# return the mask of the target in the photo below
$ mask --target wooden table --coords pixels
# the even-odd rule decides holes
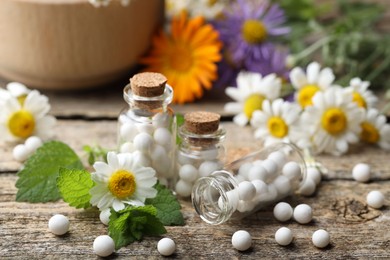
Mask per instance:
[[[187,225],[180,227],[167,227],[167,236],[176,240],[177,248],[174,257],[182,259],[233,259],[244,258],[263,259],[312,258],[337,259],[349,259],[353,258],[370,259],[378,257],[390,259],[390,154],[374,147],[361,146],[341,157],[324,155],[316,157],[329,169],[314,196],[289,198],[285,200],[294,206],[300,203],[308,203],[313,209],[314,219],[309,225],[300,225],[293,221],[281,224],[273,218],[272,206],[264,209],[240,221],[231,221],[223,225],[215,226],[204,223],[193,210],[190,201],[180,200]],[[63,202],[37,204],[21,203],[15,202],[17,171],[21,165],[13,160],[11,154],[12,148],[0,143],[0,259],[35,259],[40,258],[63,259],[84,259],[97,258],[92,249],[93,239],[99,235],[107,234],[107,227],[100,223],[97,210],[75,210]],[[115,147],[117,126],[116,119],[119,112],[125,105],[122,99],[122,86],[76,93],[57,93],[43,92],[49,96],[52,107],[51,113],[57,116],[56,134],[55,138],[69,144],[79,155],[83,156],[82,145],[87,144],[99,144],[105,147]],[[231,122],[231,116],[224,114],[223,123],[228,133],[226,143],[230,158],[235,158],[249,151],[259,149],[259,144],[253,140],[252,130],[248,127],[240,128]],[[162,258],[155,248],[159,238],[147,237],[143,241],[134,243],[117,251],[113,258]],[[56,237],[47,230],[48,219],[57,212],[69,216],[71,224],[70,232],[62,237]],[[254,239],[252,248],[245,252],[239,252],[232,248],[231,237],[234,232],[241,229],[249,231]],[[366,184],[355,182],[351,176],[351,169],[357,162],[366,162],[371,164],[373,171],[372,181]],[[369,208],[364,200],[368,192],[376,189],[381,190],[387,198],[386,206],[379,210]],[[197,104],[173,107],[178,113],[198,109],[222,112],[223,103],[204,101]],[[295,238],[292,244],[286,247],[278,246],[274,239],[275,230],[285,225],[293,231]],[[324,249],[316,249],[311,242],[312,233],[318,229],[326,229],[331,235],[331,244]]]

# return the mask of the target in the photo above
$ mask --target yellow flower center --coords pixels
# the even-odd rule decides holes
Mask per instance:
[[[321,119],[322,126],[329,134],[333,135],[337,135],[343,132],[347,127],[347,118],[345,114],[341,109],[337,108],[331,108],[324,112],[322,116],[322,121]]]
[[[17,99],[21,106],[23,106],[26,98],[27,98],[27,95],[25,94],[18,96]]]
[[[252,19],[250,20],[245,21],[242,27],[242,35],[245,41],[251,44],[257,44],[262,42],[266,39],[267,35],[267,30],[263,23],[262,22],[257,20]]]
[[[362,131],[360,137],[362,141],[373,144],[378,142],[380,137],[378,130],[370,123],[368,122],[363,122],[361,125]]]
[[[267,124],[269,132],[274,136],[278,138],[282,138],[286,136],[288,133],[288,127],[284,120],[282,118],[275,116],[269,118]]]
[[[262,108],[262,104],[265,99],[265,97],[259,94],[256,94],[249,96],[246,100],[244,104],[244,113],[249,119],[251,118],[254,111],[263,109]]]
[[[128,171],[124,170],[118,170],[111,176],[108,183],[108,187],[111,193],[116,197],[120,199],[122,199],[126,198],[130,196],[134,193],[136,188],[136,184],[134,174]]]
[[[34,131],[35,127],[35,119],[33,115],[29,112],[25,110],[19,110],[11,115],[8,120],[8,128],[11,133],[15,136],[21,138],[26,138],[32,135]]]
[[[364,99],[361,95],[361,94],[355,91],[353,93],[353,101],[357,103],[359,107],[366,108],[366,101]]]
[[[168,57],[168,62],[171,68],[176,71],[181,72],[189,72],[190,68],[192,67],[193,63],[192,51],[191,51],[190,47],[183,44],[177,44],[176,47],[172,48],[172,53]]]
[[[312,98],[315,94],[316,92],[320,90],[320,88],[316,85],[307,85],[305,86],[299,90],[297,100],[300,105],[304,108],[304,107],[312,105]]]

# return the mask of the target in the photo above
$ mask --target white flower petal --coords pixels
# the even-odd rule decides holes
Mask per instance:
[[[240,126],[244,126],[248,123],[248,119],[244,113],[241,113],[237,115],[233,118],[234,123],[235,123]]]
[[[303,68],[295,67],[290,73],[290,79],[292,84],[295,89],[299,89],[306,85],[308,85],[308,81],[307,80],[306,75],[302,69]]]
[[[115,170],[116,170],[120,169],[119,162],[117,156],[118,155],[114,152],[108,152],[107,157],[107,161],[111,168]]]
[[[319,63],[315,62],[311,62],[307,67],[307,79],[309,84],[317,84],[320,70],[320,66]]]
[[[124,209],[125,208],[125,204],[121,201],[117,199],[114,199],[112,205],[113,209],[118,212],[119,211]]]
[[[330,87],[333,82],[335,78],[335,77],[332,70],[329,68],[325,68],[321,70],[318,80],[318,86],[323,90],[324,90],[329,87]]]
[[[224,109],[225,111],[237,114],[241,112],[242,110],[243,112],[243,105],[241,103],[233,102],[229,102],[225,104]]]

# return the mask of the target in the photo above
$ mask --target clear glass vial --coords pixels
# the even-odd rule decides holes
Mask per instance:
[[[123,153],[130,152],[135,154],[138,161],[144,166],[154,168],[160,183],[172,187],[175,179],[174,168],[175,162],[176,126],[176,118],[173,111],[169,106],[173,97],[173,89],[166,83],[167,79],[162,74],[147,72],[134,75],[130,80],[130,82],[123,90],[124,100],[130,105],[120,113],[118,121],[118,139],[119,151]]]
[[[281,200],[287,196],[298,193],[306,177],[306,167],[304,158],[298,148],[293,145],[284,143],[279,143],[243,157],[225,166],[223,170],[215,171],[209,176],[198,179],[193,188],[192,193],[192,202],[196,211],[205,222],[212,224],[221,224],[233,217],[240,219],[258,210],[263,207]]]
[[[226,132],[223,127],[219,125],[220,119],[220,115],[215,113],[200,111],[187,113],[184,118],[184,125],[179,128],[179,135],[181,142],[178,147],[177,154],[176,172],[178,176],[178,180],[175,186],[175,190],[178,195],[182,197],[190,197],[194,182],[201,177],[207,177],[214,171],[222,169],[225,162],[225,149],[223,145]]]

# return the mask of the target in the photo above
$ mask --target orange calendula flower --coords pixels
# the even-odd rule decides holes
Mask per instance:
[[[203,88],[208,89],[212,89],[212,81],[217,79],[217,67],[216,62],[221,61],[221,56],[220,52],[222,45],[219,39],[218,32],[209,24],[205,24],[203,17],[197,17],[192,19],[188,19],[187,14],[183,11],[181,14],[173,18],[171,25],[171,33],[159,32],[153,39],[152,48],[149,54],[145,57],[141,59],[141,63],[147,66],[144,70],[162,73],[167,77],[168,83],[174,88],[174,96],[173,101],[182,104],[188,102],[193,102],[195,98],[201,98],[203,95]]]

